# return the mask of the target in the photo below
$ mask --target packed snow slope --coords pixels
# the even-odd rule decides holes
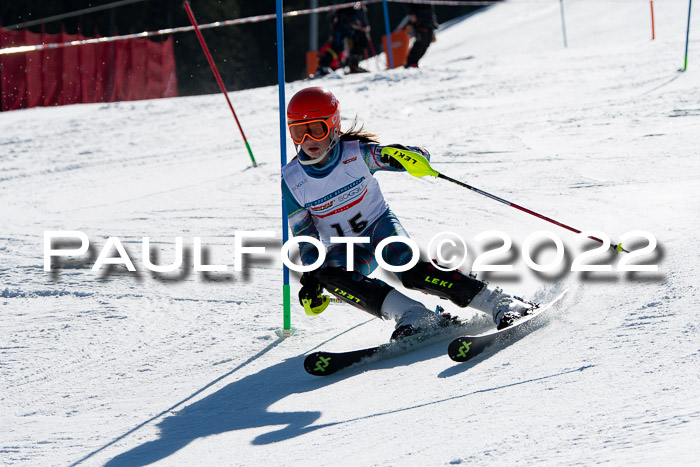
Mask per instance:
[[[123,103],[34,109],[0,114],[1,284],[0,289],[0,459],[8,465],[278,465],[484,465],[555,464],[679,465],[697,463],[700,430],[699,235],[700,23],[693,16],[687,72],[678,72],[683,63],[687,1],[655,2],[656,39],[652,41],[649,1],[565,1],[568,48],[563,47],[559,2],[506,2],[443,28],[418,69],[383,71],[287,84],[286,98],[307,85],[326,85],[340,99],[346,129],[355,115],[387,143],[416,144],[431,150],[434,169],[574,227],[599,231],[618,242],[627,232],[646,231],[659,242],[653,250],[633,259],[634,264],[658,264],[658,272],[617,272],[622,255],[602,255],[585,262],[613,265],[613,272],[570,272],[572,262],[594,243],[578,243],[570,232],[440,179],[385,173],[377,175],[386,198],[412,236],[424,248],[437,232],[452,231],[466,240],[469,254],[462,268],[469,271],[477,254],[501,245],[495,237],[477,238],[478,234],[498,229],[514,240],[511,250],[488,261],[514,264],[514,271],[479,275],[507,291],[543,301],[567,287],[565,300],[539,329],[466,364],[454,364],[445,354],[447,342],[319,379],[305,374],[301,362],[310,351],[354,349],[386,341],[394,326],[343,304],[334,304],[319,317],[306,317],[296,301],[299,276],[292,276],[293,337],[281,341],[274,333],[282,326],[281,218],[278,90],[274,86],[230,94],[259,166],[253,169],[222,95]],[[562,239],[566,254],[559,268],[539,275],[523,260],[524,240],[541,229]],[[81,231],[89,238],[91,250],[79,259],[55,261],[53,273],[44,271],[44,232],[58,230]],[[242,271],[234,271],[236,231],[275,232],[275,238],[247,240],[247,246],[265,246],[267,254],[247,257]],[[119,265],[90,270],[109,237],[118,237],[137,271]],[[151,273],[146,267],[141,238],[149,236],[155,264],[172,264],[182,236],[185,263],[172,273]],[[439,304],[482,327],[485,321],[474,313],[421,294],[409,294],[432,307]],[[204,264],[225,266],[227,271],[194,272],[195,238],[200,238]],[[553,246],[529,249],[541,265],[554,259]],[[629,250],[642,249],[649,242],[639,236],[624,241]],[[399,286],[386,272],[377,275]]]

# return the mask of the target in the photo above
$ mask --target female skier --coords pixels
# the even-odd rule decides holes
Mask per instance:
[[[331,300],[322,293],[324,288],[339,299],[382,319],[395,319],[396,326],[391,338],[395,340],[418,332],[429,327],[450,325],[452,319],[448,313],[434,312],[380,280],[367,277],[378,265],[373,252],[380,241],[391,236],[409,237],[398,219],[390,209],[373,174],[380,170],[399,172],[405,170],[398,161],[388,156],[382,156],[378,136],[354,125],[342,133],[338,100],[330,91],[317,87],[302,89],[292,97],[287,109],[288,127],[298,155],[282,169],[282,193],[293,236],[310,236],[322,241],[327,249],[326,259],[320,268],[302,275],[299,300],[308,315],[320,314]],[[529,312],[534,306],[459,271],[442,271],[429,262],[419,260],[417,264],[405,272],[395,273],[404,287],[447,299],[460,307],[469,306],[491,315],[497,327],[502,329]],[[393,242],[381,250],[382,258],[390,266],[406,265],[412,257],[412,250],[405,243]],[[370,243],[353,245],[353,269],[346,268],[347,244],[330,242],[330,238],[341,236],[369,237]],[[300,247],[302,264],[309,265],[318,259],[318,251],[311,243],[301,242]],[[429,152],[421,148],[390,145],[420,153],[429,159]]]

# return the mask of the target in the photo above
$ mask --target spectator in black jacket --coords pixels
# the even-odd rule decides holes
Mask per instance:
[[[406,68],[411,67],[418,67],[419,60],[423,57],[434,38],[434,31],[438,26],[433,5],[411,4],[408,13],[409,24],[412,28],[413,34],[415,40],[407,58]]]

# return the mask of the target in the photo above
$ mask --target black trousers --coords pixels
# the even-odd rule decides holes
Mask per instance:
[[[432,41],[433,34],[433,30],[429,28],[415,28],[415,41],[407,57],[407,64],[410,66],[417,65],[419,60],[424,56]]]

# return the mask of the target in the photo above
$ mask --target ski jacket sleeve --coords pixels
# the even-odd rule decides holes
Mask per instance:
[[[369,169],[372,174],[381,170],[397,172],[405,172],[405,168],[395,168],[386,163],[381,162],[381,152],[383,148],[390,145],[381,145],[374,143],[360,143],[360,150],[364,160]],[[430,154],[426,149],[415,146],[405,146],[411,151],[416,152],[421,154],[430,160]]]
[[[292,194],[283,176],[282,181],[282,195],[289,223],[293,236],[309,236],[320,240],[320,236],[307,209],[299,204]],[[318,251],[313,245],[307,242],[303,242],[299,244],[302,264],[307,265],[314,263],[318,257]]]

